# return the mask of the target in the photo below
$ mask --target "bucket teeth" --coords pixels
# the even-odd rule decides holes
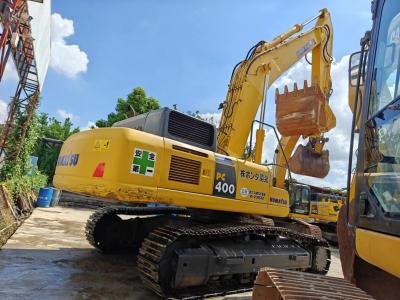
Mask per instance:
[[[277,97],[285,95],[286,96],[291,95],[298,96],[302,94],[302,93],[306,94],[311,92],[313,93],[315,92],[316,94],[321,92],[321,89],[319,85],[318,81],[316,81],[311,85],[309,86],[307,80],[304,80],[303,85],[303,89],[299,89],[299,86],[297,82],[294,82],[293,87],[293,91],[289,91],[289,89],[287,85],[284,86],[284,90],[282,94],[280,94],[279,88],[275,88],[275,95],[276,99]]]
[[[286,84],[284,87],[284,94],[287,95],[288,95],[289,91],[288,92],[288,88]]]

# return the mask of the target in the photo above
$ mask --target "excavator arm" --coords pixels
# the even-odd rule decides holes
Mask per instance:
[[[330,75],[332,44],[332,26],[329,12],[324,8],[317,16],[302,24],[296,24],[286,32],[269,42],[261,41],[250,50],[246,58],[237,65],[232,74],[226,98],[223,104],[223,111],[218,133],[217,152],[227,155],[242,158],[255,117],[261,105],[260,118],[261,124],[256,134],[256,144],[253,159],[256,163],[261,163],[262,148],[265,132],[262,123],[265,117],[267,94],[268,89],[276,79],[307,54],[312,51],[312,59],[311,86],[321,90],[325,103],[329,98],[332,85]],[[327,104],[325,110],[326,124],[316,131],[286,135],[281,132],[282,136],[280,143],[282,147],[278,146],[276,151],[275,168],[276,186],[283,187],[287,168],[280,166],[287,166],[286,158],[289,158],[298,140],[301,135],[311,137],[318,142],[314,145],[321,145],[313,149],[320,154],[324,143],[320,143],[322,134],[335,126],[335,117]],[[302,32],[303,28],[317,18],[316,25],[306,32]],[[288,94],[286,86],[284,93]],[[294,90],[297,94],[297,85]]]

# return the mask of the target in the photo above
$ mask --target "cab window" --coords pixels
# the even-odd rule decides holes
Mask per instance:
[[[302,189],[302,204],[308,204],[309,202],[309,190],[307,189]]]
[[[400,95],[399,80],[399,76],[400,32],[400,13],[398,13],[400,8],[400,1],[387,1],[383,9],[378,38],[374,69],[374,78],[372,86],[372,92],[371,96],[372,100],[370,106],[369,113],[370,117],[383,108]]]
[[[296,192],[296,202],[298,202],[299,204],[303,201],[301,201],[302,197],[302,190],[300,189],[299,188]]]
[[[382,13],[379,30],[374,68],[372,76],[371,95],[369,109],[369,119],[366,124],[365,131],[364,174],[367,183],[372,194],[383,211],[389,217],[400,214],[400,102],[399,98],[400,94],[399,80],[400,76],[400,1],[386,1]]]

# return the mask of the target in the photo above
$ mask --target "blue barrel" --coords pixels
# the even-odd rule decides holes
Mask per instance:
[[[52,188],[53,189],[53,193],[50,206],[53,207],[57,206],[60,199],[61,194],[61,190],[60,189]]]
[[[37,202],[37,207],[48,207],[50,206],[53,194],[53,189],[51,188],[42,188],[39,190],[39,194]]]

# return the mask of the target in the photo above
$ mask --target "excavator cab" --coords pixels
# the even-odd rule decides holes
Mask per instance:
[[[310,214],[310,202],[311,194],[310,187],[306,185],[300,184],[294,184],[294,182],[291,186],[290,191],[290,209],[291,213],[297,214],[308,215]]]
[[[379,299],[398,299],[400,288],[400,261],[398,257],[400,250],[400,58],[400,2],[395,0],[373,1],[372,9],[374,24],[371,32],[367,33],[361,41],[361,52],[354,54],[350,60],[349,71],[349,84],[354,90],[349,96],[358,96],[349,100],[353,115],[348,172],[348,187],[349,195],[346,205],[341,208],[338,223],[338,236],[344,277],[352,282],[356,282],[357,286]],[[357,164],[353,166],[353,156],[357,147],[355,136],[358,133]],[[356,173],[351,180],[352,170]]]
[[[289,92],[287,86],[284,87],[284,91],[281,95],[276,88],[276,120],[277,128],[281,135],[285,137],[298,136],[309,137],[309,142],[304,146],[300,144],[288,162],[290,170],[294,173],[309,176],[320,178],[324,178],[328,173],[330,168],[329,161],[329,150],[323,150],[324,143],[328,140],[323,138],[323,134],[336,126],[336,120],[327,100],[327,95],[325,95],[317,83],[309,87],[306,80],[302,89],[299,89],[295,82],[293,92]]]
[[[337,226],[338,242],[342,268],[345,281],[327,277],[312,277],[306,278],[302,275],[271,270],[260,272],[253,294],[253,299],[266,299],[313,298],[368,299],[372,296],[377,299],[399,299],[400,291],[400,107],[400,0],[373,0],[371,5],[373,24],[372,30],[367,32],[361,40],[361,51],[351,55],[349,69],[349,106],[353,113],[349,154],[347,182],[347,197],[345,205],[341,206]],[[349,282],[355,284],[359,289],[352,288]],[[317,281],[322,282],[318,287]]]

